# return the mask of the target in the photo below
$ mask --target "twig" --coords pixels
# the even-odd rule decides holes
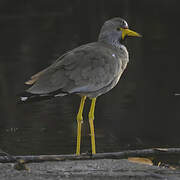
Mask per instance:
[[[14,163],[14,168],[18,170],[30,170],[25,166],[25,162],[26,163],[24,159],[20,159],[15,157],[17,156],[13,156],[9,154],[1,149],[0,150],[0,158],[3,157],[4,157],[4,161],[5,159],[8,160],[10,162],[14,162],[15,164]],[[4,163],[6,163],[5,161]]]
[[[133,150],[129,150],[120,152],[102,153],[98,153],[94,155],[88,154],[82,154],[79,156],[73,155],[75,154],[65,155],[36,155],[18,156],[0,156],[0,163],[4,163],[17,162],[18,160],[22,160],[26,163],[35,162],[54,161],[76,160],[80,160],[99,159],[122,159],[130,157],[145,157],[161,155],[180,155],[180,148],[165,148],[167,149],[159,148],[153,148],[155,149],[151,149]]]

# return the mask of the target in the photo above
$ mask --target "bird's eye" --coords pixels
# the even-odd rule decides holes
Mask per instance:
[[[118,27],[116,30],[119,31],[122,29]]]

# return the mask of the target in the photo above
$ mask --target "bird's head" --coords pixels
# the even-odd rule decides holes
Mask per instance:
[[[138,33],[129,29],[128,26],[127,22],[123,19],[118,17],[115,18],[111,19],[105,22],[101,29],[99,36],[99,41],[106,41],[110,43],[119,43],[125,40],[125,38],[130,36],[139,37],[143,37]]]

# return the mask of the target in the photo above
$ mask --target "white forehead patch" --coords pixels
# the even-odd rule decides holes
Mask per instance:
[[[115,54],[112,54],[113,57],[116,57]]]
[[[124,21],[125,26],[128,27],[128,25],[126,21]]]

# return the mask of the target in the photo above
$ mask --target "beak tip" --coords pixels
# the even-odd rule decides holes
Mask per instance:
[[[143,38],[142,37],[144,36],[142,35],[138,33],[137,32],[137,37]]]

